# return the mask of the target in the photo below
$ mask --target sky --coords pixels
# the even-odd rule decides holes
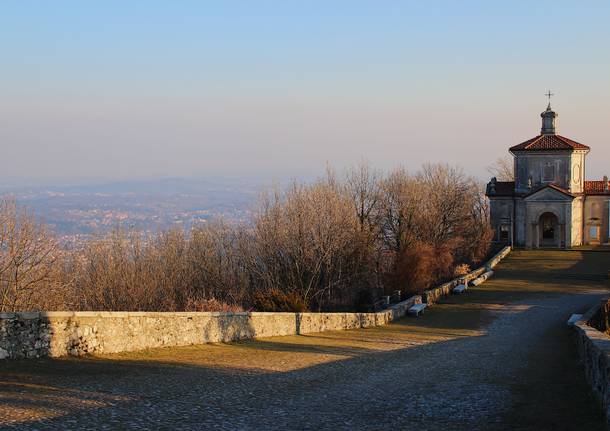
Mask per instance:
[[[586,175],[591,180],[610,173],[610,146],[606,140],[610,103],[610,2],[538,1],[246,1],[56,1],[4,0],[0,4],[0,176],[3,182],[73,182],[161,177],[306,177],[321,174],[329,164],[339,170],[365,159],[380,170],[402,165],[414,171],[424,162],[446,162],[461,166],[467,173],[485,179],[487,166],[513,146],[538,134],[548,88],[555,93],[551,104],[558,113],[558,133],[591,146]]]

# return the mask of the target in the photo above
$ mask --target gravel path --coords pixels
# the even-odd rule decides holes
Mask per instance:
[[[571,313],[587,309],[608,292],[598,274],[610,255],[599,253],[567,253],[516,252],[501,266],[494,280],[433,308],[421,318],[406,319],[383,328],[340,332],[308,337],[281,337],[235,344],[159,350],[87,360],[14,361],[0,365],[0,425],[3,429],[42,430],[154,429],[158,430],[227,429],[259,430],[288,429],[312,430],[395,429],[432,430],[552,430],[605,429],[604,422],[595,408],[576,357],[574,344],[565,322]]]

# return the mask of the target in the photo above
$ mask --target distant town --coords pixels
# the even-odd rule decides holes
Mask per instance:
[[[77,247],[92,237],[106,233],[117,228],[133,230],[147,234],[174,227],[188,229],[199,224],[220,220],[233,224],[250,220],[255,202],[265,186],[263,180],[239,179],[208,180],[171,178],[156,180],[130,181],[81,186],[29,187],[3,186],[0,194],[11,197],[51,228],[66,248]]]

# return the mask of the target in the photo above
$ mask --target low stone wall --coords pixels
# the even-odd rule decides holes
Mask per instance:
[[[607,420],[610,420],[610,336],[586,324],[590,319],[599,309],[600,304],[587,312],[580,320],[575,323],[573,327],[576,333],[576,340],[579,354],[584,367],[586,378],[598,402],[606,415]]]
[[[51,312],[29,313],[0,313],[0,359],[11,358],[33,358],[47,356],[56,357],[68,355],[77,356],[87,354],[124,352],[159,347],[234,341],[252,338],[312,333],[325,331],[361,328],[384,325],[405,315],[409,307],[422,301],[421,296],[414,296],[383,311],[375,313],[294,313],[254,312],[232,313],[194,312],[168,313],[164,312]]]
[[[325,331],[361,328],[384,325],[405,315],[409,307],[422,301],[422,296],[414,296],[381,312],[373,313],[221,313],[191,312],[175,313],[153,312],[51,312],[29,313],[0,313],[0,359],[11,358],[33,358],[47,356],[79,355],[140,350],[148,348],[232,341],[253,338],[312,333]],[[505,256],[510,252],[510,247],[506,247],[483,266],[463,277],[457,278],[436,288],[424,292],[423,299],[430,305],[449,293],[462,280],[470,281],[496,265]]]
[[[424,291],[422,295],[423,300],[428,306],[438,302],[445,297],[450,295],[453,288],[459,284],[459,279],[455,279],[434,288]]]
[[[506,246],[482,266],[475,270],[463,276],[454,279],[441,285],[423,292],[422,296],[425,303],[431,305],[437,302],[443,298],[451,294],[453,288],[464,281],[469,282],[475,279],[494,268],[501,260],[509,254],[511,250],[511,246]]]
[[[485,267],[489,269],[488,270],[492,269],[505,257],[511,252],[511,248],[510,246],[506,246],[489,260],[485,265]]]

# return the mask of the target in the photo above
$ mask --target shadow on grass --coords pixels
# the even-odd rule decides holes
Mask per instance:
[[[297,337],[304,341],[301,343],[294,343],[273,341],[266,339],[234,343],[240,347],[262,351],[290,352],[301,353],[305,353],[342,356],[348,357],[353,356],[358,356],[378,351],[378,349],[373,349],[369,348],[344,345],[335,346],[326,344],[319,343],[326,339],[322,337],[315,337],[307,335],[302,335]],[[338,339],[329,337],[325,340],[336,340]],[[343,338],[340,339],[347,341]]]

